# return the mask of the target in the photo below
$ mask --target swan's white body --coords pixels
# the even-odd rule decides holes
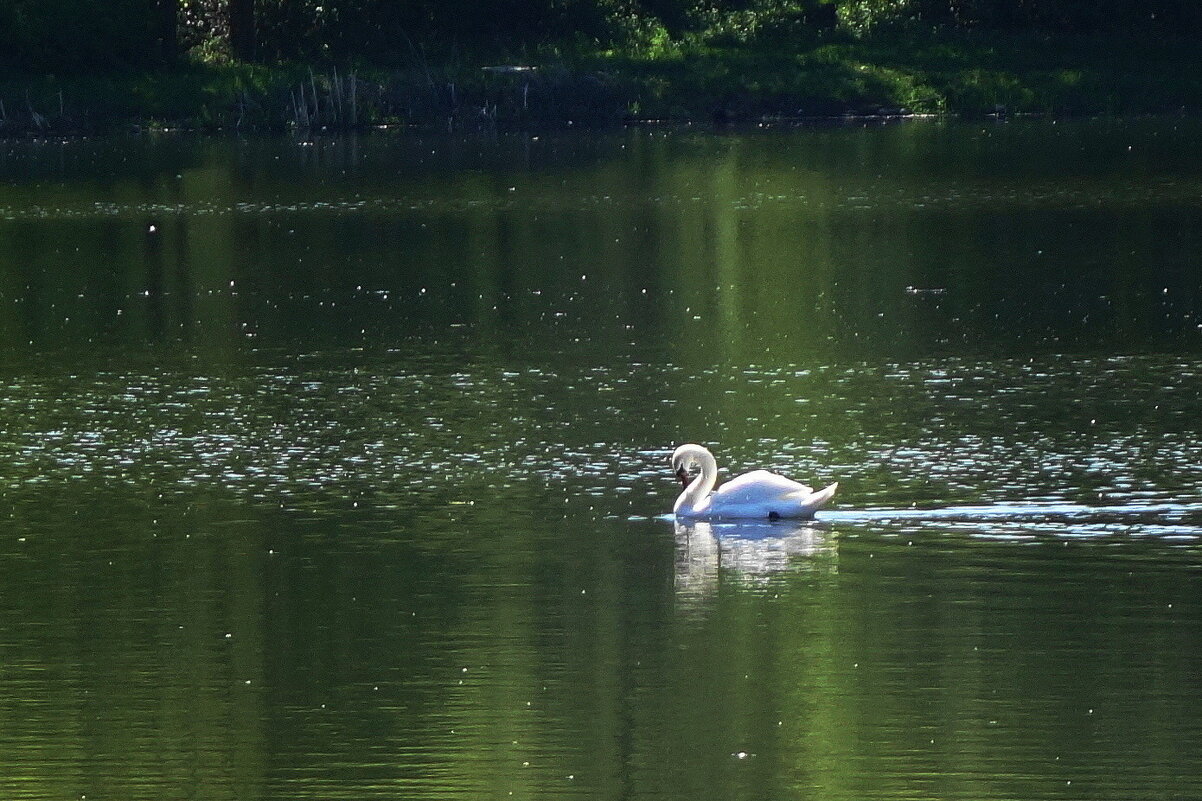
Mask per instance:
[[[685,487],[674,504],[674,514],[679,518],[709,520],[734,519],[809,519],[831,499],[837,490],[837,482],[817,492],[810,487],[764,470],[753,471],[732,479],[715,490],[718,469],[713,455],[701,445],[685,444],[676,449],[671,458],[672,468]],[[689,482],[688,471],[695,466],[701,471]]]

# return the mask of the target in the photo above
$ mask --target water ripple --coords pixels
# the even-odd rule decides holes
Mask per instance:
[[[1052,359],[1042,364],[962,360],[881,366],[746,368],[683,375],[677,366],[640,362],[626,368],[431,358],[416,362],[408,352],[372,355],[331,351],[219,375],[182,370],[116,370],[11,376],[0,409],[11,423],[0,438],[0,458],[9,491],[45,484],[119,482],[181,492],[209,489],[280,500],[319,488],[333,496],[377,495],[381,502],[413,506],[513,492],[612,515],[657,514],[668,509],[678,488],[664,465],[673,446],[694,439],[711,444],[726,475],[766,467],[811,483],[841,481],[834,521],[910,524],[923,517],[948,523],[1049,522],[1127,524],[1149,514],[1176,526],[1198,514],[1188,499],[1202,497],[1202,448],[1188,422],[1202,412],[1189,376],[1198,365],[1184,359]]]

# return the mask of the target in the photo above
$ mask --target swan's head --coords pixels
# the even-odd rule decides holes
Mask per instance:
[[[670,457],[670,463],[676,478],[681,482],[682,488],[687,488],[690,482],[689,475],[690,469],[700,466],[700,451],[703,450],[700,446],[689,444],[679,446]]]
[[[669,461],[675,476],[682,484],[682,488],[687,487],[689,482],[686,461],[686,455],[684,452],[684,445],[674,451]]]

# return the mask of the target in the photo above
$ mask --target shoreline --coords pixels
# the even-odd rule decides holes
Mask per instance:
[[[1202,115],[1202,49],[1186,38],[1159,40],[1155,49],[1140,37],[1091,36],[1049,39],[1024,35],[945,35],[917,40],[832,41],[806,47],[700,49],[657,57],[605,54],[527,59],[513,64],[414,65],[404,68],[180,64],[172,69],[104,75],[6,77],[0,81],[0,139],[180,130],[222,134],[372,130],[382,126],[428,131],[616,128],[631,125],[804,125],[935,117],[970,118]]]

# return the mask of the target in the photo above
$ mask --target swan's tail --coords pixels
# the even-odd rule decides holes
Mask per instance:
[[[805,505],[810,515],[824,507],[834,497],[839,484],[835,482],[821,490],[813,493],[806,499]]]

